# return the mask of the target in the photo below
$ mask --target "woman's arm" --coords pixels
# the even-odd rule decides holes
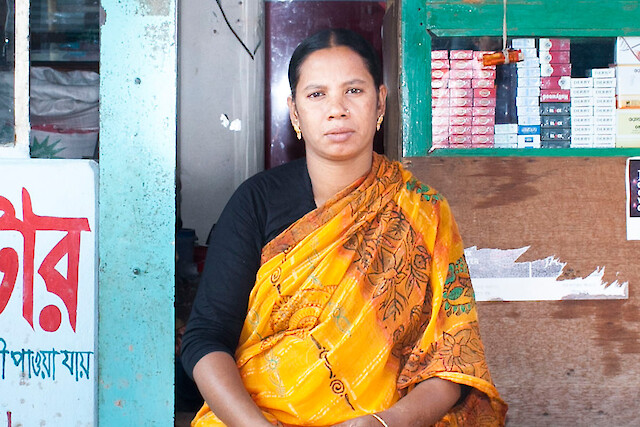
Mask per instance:
[[[233,357],[225,352],[218,351],[206,355],[197,362],[193,371],[194,379],[203,397],[215,415],[228,426],[272,426],[263,415],[261,411],[251,398],[243,384]]]
[[[431,426],[439,420],[453,407],[460,397],[461,393],[460,384],[434,377],[422,382],[390,408],[377,414],[389,427],[406,426]],[[382,427],[382,423],[372,416],[368,415],[340,423],[339,427]]]

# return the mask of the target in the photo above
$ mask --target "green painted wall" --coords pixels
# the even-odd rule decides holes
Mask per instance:
[[[98,417],[100,426],[173,426],[174,390],[174,310],[176,127],[176,0],[103,0],[104,22],[101,28],[101,98],[99,220],[99,236],[98,383]]]

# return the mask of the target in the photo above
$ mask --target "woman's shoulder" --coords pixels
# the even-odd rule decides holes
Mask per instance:
[[[243,182],[237,190],[245,192],[266,192],[267,194],[271,192],[289,188],[303,182],[305,179],[308,180],[308,174],[306,166],[306,161],[303,157],[278,166],[257,173]]]

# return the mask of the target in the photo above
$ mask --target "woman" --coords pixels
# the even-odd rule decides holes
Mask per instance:
[[[182,359],[207,401],[191,425],[195,426],[224,425],[387,426],[468,425],[503,425],[506,407],[491,382],[478,331],[474,297],[459,235],[447,203],[438,193],[417,181],[409,172],[372,151],[373,138],[384,117],[386,92],[375,52],[361,37],[347,30],[325,30],[303,41],[294,52],[289,66],[290,94],[290,119],[299,139],[304,139],[307,157],[256,175],[237,190],[217,223],[207,257],[207,263],[183,343]]]

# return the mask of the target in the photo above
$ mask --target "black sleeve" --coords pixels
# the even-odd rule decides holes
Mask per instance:
[[[223,351],[234,355],[246,315],[249,296],[254,284],[260,261],[264,223],[262,202],[249,183],[243,183],[234,194],[223,211],[211,235],[205,265],[185,333],[182,339],[181,360],[186,371],[192,378],[194,365],[206,354],[216,351]]]

